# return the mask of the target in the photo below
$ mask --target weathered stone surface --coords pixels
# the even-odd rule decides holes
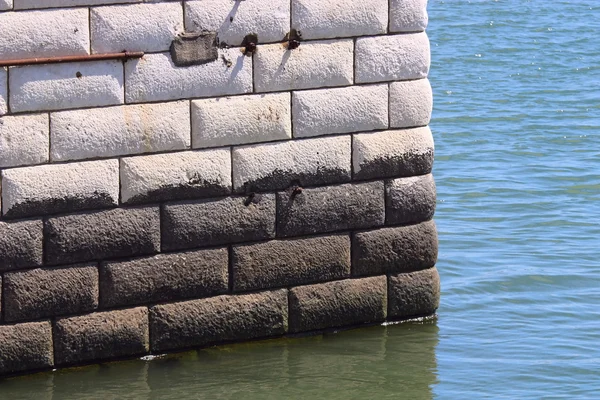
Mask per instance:
[[[387,305],[387,282],[385,276],[358,279],[351,279],[320,284],[296,287],[290,290],[289,301],[289,311],[290,317],[289,328],[292,333],[382,321],[386,319]]]
[[[49,214],[115,206],[118,204],[119,186],[119,167],[117,159],[63,164],[52,164],[10,169],[2,172],[2,207],[3,215],[10,218]]]
[[[428,23],[427,0],[390,0],[390,32],[417,32],[425,30]]]
[[[428,127],[403,130],[395,130],[371,133],[355,134],[353,142],[353,166],[355,179],[394,178],[429,174],[432,169],[434,158],[434,146],[433,137]]]
[[[433,107],[433,97],[431,85],[428,79],[420,79],[411,81],[395,82],[390,84],[389,100],[390,104],[390,126],[393,128],[410,128],[428,125],[430,121]]]
[[[13,0],[0,0],[0,11],[8,10],[12,8],[13,6]]]
[[[0,168],[11,167],[26,165],[39,164],[48,161],[49,125],[48,114],[35,114],[37,115],[15,116],[6,116],[0,119]],[[0,115],[2,115],[2,105],[0,104]],[[1,87],[0,89],[0,102],[2,98]],[[0,87],[2,77],[0,72]]]
[[[232,257],[233,279],[233,290],[238,291],[284,287],[344,278],[350,275],[350,239],[348,235],[335,235],[331,236],[289,240],[278,240],[261,243],[237,246],[233,247]]]
[[[183,152],[145,156],[122,158],[120,163],[121,191],[121,202],[130,204],[212,197],[231,194],[231,157],[229,149],[215,149],[202,151]]]
[[[21,268],[33,267],[42,265],[43,245],[43,224],[41,220],[27,220],[29,221],[0,222],[0,272],[13,270]]]
[[[88,312],[98,308],[98,271],[96,265],[77,265],[62,268],[36,269],[26,271],[5,273],[4,290],[5,320],[10,322],[14,321],[31,320],[60,315]]]
[[[372,182],[368,183],[353,184],[305,189],[299,193],[291,190],[277,194],[277,235],[281,237],[330,232],[339,230],[356,229],[361,229],[383,225],[385,216],[384,186],[383,182]]]
[[[0,375],[25,371],[48,368],[53,366],[53,353],[52,332],[50,322],[35,322],[4,326],[0,325]]]
[[[428,221],[420,224],[401,227],[387,228],[366,232],[356,233],[353,238],[353,250],[352,269],[353,275],[372,275],[419,270],[433,267],[437,261],[438,247],[438,240],[436,227],[434,221]]]
[[[215,249],[171,254],[163,254],[152,257],[120,262],[110,262],[103,265],[100,270],[101,306],[106,307],[140,304],[187,298],[198,298],[225,293],[228,289],[228,252],[226,248]]]
[[[50,8],[53,7],[70,7],[94,5],[120,4],[125,3],[140,3],[147,0],[15,0],[15,10],[22,9]]]
[[[309,186],[347,182],[351,180],[351,138],[347,136],[306,139],[239,147],[233,149],[233,176],[234,190],[239,193],[246,192],[280,190],[285,189],[296,183],[300,185]]]
[[[8,83],[7,68],[2,67],[0,70],[0,117],[8,112]]]
[[[150,316],[152,347],[153,352],[207,345],[217,343],[238,340],[244,340],[282,335],[287,332],[288,318],[288,305],[287,290],[281,290],[241,295],[218,296],[205,299],[155,306],[150,309]]]
[[[66,264],[76,262],[92,260],[99,260],[157,253],[160,249],[160,219],[158,206],[144,208],[121,208],[105,211],[85,213],[49,218],[45,224],[45,236],[46,262],[50,264]]]
[[[191,32],[189,33],[181,33],[171,42],[170,49],[171,59],[176,66],[181,67],[203,64],[214,61],[218,58],[217,41],[216,33],[212,32]]]
[[[96,313],[70,318],[59,318],[56,322],[54,332],[55,361],[57,365],[64,365],[119,357],[140,355],[149,352],[148,308],[144,307],[129,309]]]
[[[386,224],[401,224],[416,223],[428,220],[432,218],[434,214],[436,206],[436,189],[435,182],[432,175],[428,175],[397,179],[387,182],[386,187]]]
[[[433,314],[439,306],[440,296],[440,281],[438,272],[436,268],[430,268],[425,270],[389,276],[389,309],[388,316],[391,318],[405,318],[410,317],[425,316]]]
[[[258,194],[250,197],[230,197],[218,200],[206,200],[172,203],[164,205],[162,212],[162,248],[167,251],[199,247],[213,246],[228,243],[269,239],[275,237],[275,194],[262,195]]]

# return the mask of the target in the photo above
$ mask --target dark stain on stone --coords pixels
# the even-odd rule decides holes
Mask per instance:
[[[401,156],[383,157],[361,164],[360,171],[354,173],[354,179],[392,178],[407,177],[427,174],[431,172],[433,164],[434,154],[433,149],[421,154],[408,153]]]
[[[76,77],[80,79],[83,77],[82,73],[78,71],[76,73]]]
[[[218,60],[217,40],[217,36],[216,32],[191,32],[181,34],[172,41],[170,51],[173,62],[176,66],[181,67],[204,64]]]
[[[146,194],[134,196],[125,203],[130,204],[140,204],[167,201],[176,200],[188,200],[202,198],[225,196],[231,194],[231,188],[226,187],[219,183],[207,181],[196,176],[192,176],[189,181],[189,184],[181,185],[166,185],[155,190],[150,191]]]
[[[349,171],[339,168],[329,168],[319,167],[315,173],[301,173],[277,169],[267,176],[251,181],[247,182],[241,187],[236,189],[236,193],[241,193],[262,192],[276,190],[283,190],[288,188],[293,185],[302,187],[319,185],[323,184],[342,183],[349,182],[351,179]]]
[[[300,46],[301,36],[301,32],[296,30],[297,29],[293,29],[285,36],[284,41],[287,41],[287,49],[290,50],[296,49]]]
[[[100,193],[96,191],[93,195],[85,197],[81,196],[67,196],[62,198],[58,198],[39,200],[28,200],[24,202],[16,204],[10,208],[4,216],[6,218],[24,217],[66,212],[70,212],[91,209],[107,208],[116,206],[116,199],[114,199],[107,193]]]
[[[232,62],[229,58],[228,60],[224,55],[221,55],[221,59],[226,67],[229,68],[231,67],[233,63]]]
[[[242,50],[245,56],[250,56],[256,51],[258,42],[258,38],[257,34],[253,33],[245,36],[242,42]]]

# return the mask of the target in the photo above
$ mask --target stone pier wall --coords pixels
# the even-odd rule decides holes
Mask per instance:
[[[0,67],[0,162],[1,184],[0,250],[0,374],[11,374],[198,347],[434,314],[439,302],[439,278],[436,270],[437,234],[433,220],[436,198],[432,169],[434,146],[429,124],[433,97],[428,79],[430,58],[425,0],[205,0],[171,1],[145,0],[0,0],[0,61],[143,51],[144,57]]]

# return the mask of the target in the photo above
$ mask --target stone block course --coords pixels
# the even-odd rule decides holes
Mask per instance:
[[[180,101],[176,102],[134,105],[57,112],[51,113],[51,161],[63,161],[102,157],[107,157],[177,150],[184,150],[190,147],[189,101]]]
[[[350,275],[350,237],[346,234],[302,239],[284,240],[276,240],[267,242],[237,246],[233,247],[232,257],[233,291],[239,291],[284,287],[344,278]]]
[[[216,246],[227,243],[264,240],[275,237],[275,211],[276,203],[274,194],[259,195],[251,197],[230,197],[222,199],[214,199],[171,203],[165,204],[162,208],[162,249],[167,251],[201,247]]]
[[[229,295],[213,297],[205,299],[155,306],[150,308],[150,318],[152,345],[152,351],[157,352],[174,349],[180,349],[238,340],[247,340],[281,335],[287,332],[288,322],[288,303],[287,290],[280,290],[241,295]]]
[[[4,217],[19,217],[115,206],[118,204],[119,186],[119,170],[118,159],[100,161],[90,161],[77,163],[48,165],[10,169],[2,171],[2,208]]]
[[[109,210],[74,214],[49,218],[45,223],[45,255],[47,264],[61,264],[93,260],[104,260],[112,258],[138,256],[157,253],[160,249],[160,217],[158,207],[122,208]]]
[[[436,227],[433,220],[419,224],[400,227],[386,228],[365,232],[358,232],[353,237],[353,248],[352,271],[353,275],[359,276],[412,271],[426,269],[434,266],[437,260],[438,248],[438,240]]]
[[[6,116],[0,118],[0,168],[12,167],[24,165],[40,164],[48,161],[49,133],[49,121],[48,114],[34,114],[36,115],[16,116]]]
[[[228,291],[228,252],[227,248],[212,249],[172,254],[163,254],[152,257],[120,262],[110,262],[102,265],[100,275],[101,307],[107,307],[142,304],[189,298],[197,298],[218,295]]]
[[[15,9],[33,9],[42,8],[65,7],[88,6],[130,3],[140,3],[148,0],[13,0],[15,3]]]
[[[428,79],[419,79],[419,80],[400,82],[394,82],[390,84],[390,126],[397,128],[408,128],[428,125],[431,118],[433,103],[432,89]]]
[[[6,273],[4,277],[4,302],[5,308],[4,319],[9,322],[40,319],[40,318],[88,312],[95,310],[98,305],[98,270],[96,265],[78,265],[59,268],[41,269]]]
[[[417,33],[386,36],[369,37],[357,38],[356,43],[356,83],[362,83],[401,80],[421,79],[427,77],[430,64],[430,45],[426,33]]]
[[[439,306],[440,296],[440,282],[438,272],[436,268],[430,268],[425,270],[394,275],[390,275],[388,284],[389,296],[389,307],[388,316],[391,318],[404,318],[420,316],[427,316],[433,314]]]
[[[289,329],[291,333],[301,332],[383,321],[386,317],[387,311],[387,282],[385,276],[368,278],[342,280],[313,285],[296,287],[290,290],[289,299]]]
[[[123,67],[122,61],[107,61],[80,62],[40,65],[31,65],[11,68],[9,81],[10,91],[10,107],[12,112],[59,110],[76,108],[105,106],[123,104],[124,100]]]
[[[95,7],[90,10],[91,32],[91,47],[93,53],[107,53],[129,51],[160,52],[169,50],[172,40],[180,33],[184,31],[183,22],[183,10],[180,2],[166,2],[162,3],[123,5],[117,6]]]
[[[57,365],[66,365],[105,359],[120,357],[140,355],[147,353],[149,349],[148,309],[144,307],[130,309],[102,312],[68,318],[58,318],[55,324],[54,334],[55,361]]]
[[[386,185],[386,224],[404,224],[420,222],[428,220],[432,218],[434,214],[436,206],[436,187],[432,174],[406,178],[400,178],[389,181]]]
[[[301,91],[293,92],[293,115],[294,137],[305,137],[353,132],[367,131],[388,128],[388,84],[379,85],[357,86],[341,88]]]
[[[34,322],[11,325],[0,326],[0,374],[6,374],[49,368],[54,365],[53,354],[52,330],[50,322]]]
[[[0,272],[9,271],[23,268],[41,266],[43,253],[43,224],[41,220],[28,220],[24,221],[12,221],[0,222]]]
[[[245,192],[279,190],[287,188],[296,183],[307,186],[347,182],[351,180],[351,138],[347,136],[331,137],[289,141],[267,144],[261,144],[233,148],[233,183],[235,192]]]
[[[275,94],[253,95],[192,101],[192,142],[194,148],[215,147],[290,139],[292,135],[290,97],[290,93],[279,93]]]
[[[259,46],[254,56],[254,84],[257,92],[263,92],[306,89],[324,87],[346,86],[353,83],[353,42],[350,38],[343,40],[331,40],[303,43],[296,49],[288,50],[286,46],[279,43],[277,44]]]
[[[125,98],[128,103],[133,103],[219,96],[248,93],[252,92],[252,58],[244,56],[239,48],[219,49],[219,58],[213,62],[182,68],[174,65],[168,53],[147,54],[141,59],[128,61],[125,66],[126,93]]]
[[[432,133],[428,127],[422,127],[413,129],[385,131],[381,132],[358,134],[354,135],[353,146],[353,167],[355,179],[392,178],[427,174],[431,172],[434,159],[434,145]]]
[[[277,193],[277,237],[286,237],[354,229],[360,229],[379,226],[383,225],[385,217],[384,184],[379,181],[367,183],[352,184],[304,189],[299,193],[291,191]]]
[[[303,39],[317,39],[371,35],[386,33],[388,24],[388,0],[372,0],[360,2],[353,0],[324,1],[320,0],[292,0],[292,26],[301,32]]]
[[[8,76],[6,68],[0,68],[0,117],[8,112]]]
[[[121,159],[121,201],[128,204],[211,197],[215,197],[231,193],[231,157],[229,148],[197,151],[172,153],[146,156],[130,157]]]
[[[78,55],[84,55],[89,53],[89,36],[88,13],[87,9],[71,9],[67,10],[50,10],[0,13],[0,59],[6,60],[10,59]]]
[[[259,43],[266,43],[282,41],[290,28],[290,3],[286,1],[256,0],[248,0],[236,2],[228,0],[202,0],[198,1],[185,1],[185,24],[188,31],[216,31],[220,43],[225,43],[230,46],[240,46],[245,36],[252,33],[257,34]]]
[[[425,30],[428,23],[427,0],[390,0],[390,32],[417,32]]]

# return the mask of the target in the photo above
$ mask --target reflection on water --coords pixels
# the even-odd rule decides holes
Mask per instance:
[[[172,355],[150,361],[135,360],[7,379],[0,382],[0,399],[64,400],[69,399],[255,399],[314,398],[341,399],[393,398],[433,399],[432,387],[437,381],[437,367],[435,351],[438,341],[438,328],[435,320],[386,326],[379,326],[303,338],[283,339],[225,346]]]

